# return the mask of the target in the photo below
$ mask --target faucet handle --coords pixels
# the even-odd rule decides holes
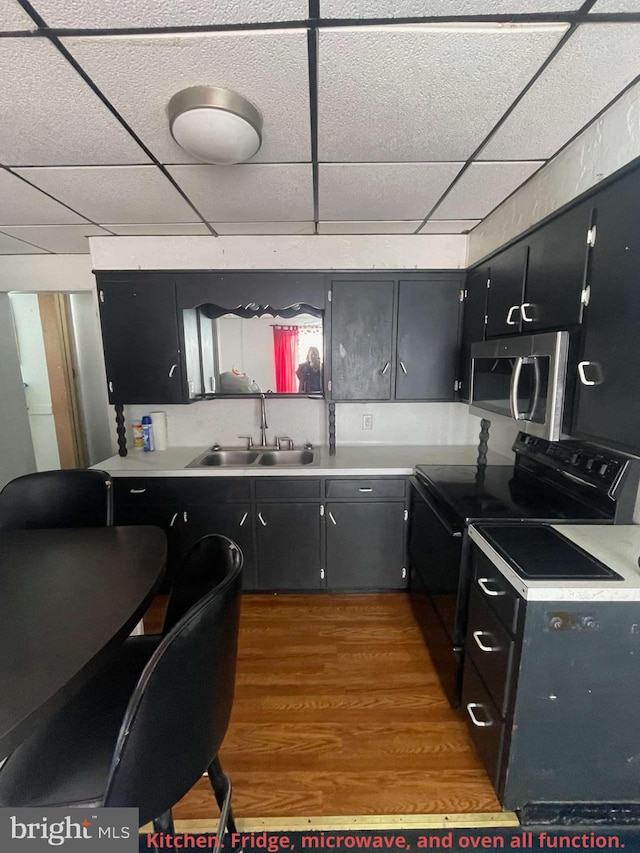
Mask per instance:
[[[237,437],[247,439],[247,449],[251,449],[253,446],[253,440],[252,436],[246,435],[240,435]]]
[[[276,436],[275,441],[277,450],[281,450],[281,442],[285,441],[289,442],[288,447],[290,450],[293,449],[294,445],[293,441],[290,437],[286,436]]]

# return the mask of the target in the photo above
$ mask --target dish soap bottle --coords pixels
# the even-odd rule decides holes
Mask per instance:
[[[142,425],[143,439],[143,450],[146,452],[154,451],[155,449],[153,434],[152,418],[149,415],[143,416],[141,421]]]

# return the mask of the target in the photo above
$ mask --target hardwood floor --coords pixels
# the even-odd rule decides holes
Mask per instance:
[[[243,596],[235,701],[230,725],[220,758],[234,785],[234,811],[241,818],[292,816],[443,814],[500,812],[500,805],[472,745],[461,716],[448,707],[405,594],[374,595],[249,595]],[[176,819],[213,818],[217,812],[206,777],[174,808]],[[145,620],[146,630],[159,629],[162,605],[160,600]]]

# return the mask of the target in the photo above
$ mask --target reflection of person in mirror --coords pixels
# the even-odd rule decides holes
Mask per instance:
[[[299,393],[317,393],[322,391],[322,366],[319,351],[317,347],[310,347],[308,351],[306,361],[301,363],[296,370],[296,375],[299,381]]]

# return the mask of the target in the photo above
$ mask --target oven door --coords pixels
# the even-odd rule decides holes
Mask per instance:
[[[457,615],[464,523],[456,520],[451,511],[438,500],[421,481],[414,477],[410,479],[411,502],[409,540],[409,588],[414,614],[425,639],[433,663],[452,708],[459,706],[462,671],[462,646],[464,639]]]

